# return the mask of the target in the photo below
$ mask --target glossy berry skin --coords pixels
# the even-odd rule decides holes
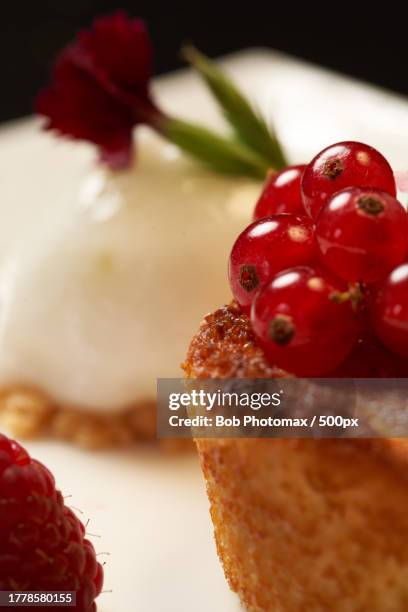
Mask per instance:
[[[259,342],[272,364],[299,376],[321,376],[335,369],[348,355],[357,339],[358,325],[350,301],[340,301],[337,295],[345,290],[344,285],[331,277],[321,270],[309,267],[295,267],[278,273],[257,295],[251,309],[251,323]]]
[[[376,188],[386,192],[393,196],[396,196],[396,185],[392,170],[388,162],[376,149],[361,143],[349,141],[335,144],[328,147],[319,153],[306,168],[303,175],[301,187],[304,207],[306,211],[312,218],[316,218],[320,210],[331,196],[337,192],[352,186]]]
[[[327,375],[332,378],[405,378],[408,374],[408,362],[387,349],[377,338],[372,335],[370,336],[365,336],[359,339],[348,357],[335,370]]]
[[[306,264],[312,261],[316,254],[316,250],[312,221],[305,216],[301,217],[292,215],[274,215],[255,222],[248,226],[240,235],[234,245],[229,258],[229,278],[232,291],[235,298],[243,309],[248,312],[256,291],[274,275],[282,269],[299,264]]]
[[[408,253],[408,216],[402,205],[392,196],[384,192],[356,187],[346,189],[334,195],[326,204],[319,214],[316,225],[316,238],[321,254],[321,262],[341,278],[351,282],[362,281],[370,283],[383,278],[394,267],[404,261]]]
[[[85,529],[72,510],[65,506],[61,492],[56,490],[53,476],[43,465],[32,459],[24,449],[17,443],[0,434],[0,590],[76,591],[76,605],[74,609],[81,612],[95,612],[96,608],[95,599],[101,591],[103,582],[103,567],[97,562],[93,546],[85,537]],[[36,606],[29,609],[38,610],[61,610],[60,606]]]
[[[371,308],[373,325],[376,333],[386,347],[395,353],[405,358],[408,358],[408,263],[404,264],[394,269],[388,276],[383,283],[376,288],[376,292],[372,299]]]
[[[254,216],[255,220],[267,217],[273,214],[287,213],[288,214],[303,215],[304,211],[301,194],[301,181],[305,167],[305,165],[288,166],[279,172],[271,174],[268,178],[260,197],[256,205]]]

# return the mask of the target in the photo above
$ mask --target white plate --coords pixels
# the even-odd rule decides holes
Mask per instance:
[[[205,612],[212,610],[231,612],[239,609],[236,599],[229,591],[217,560],[208,511],[208,504],[195,456],[169,457],[150,451],[119,452],[91,454],[53,442],[28,443],[29,450],[55,473],[58,484],[72,505],[82,510],[84,520],[90,518],[89,532],[101,535],[93,540],[98,551],[108,551],[105,588],[113,591],[100,596],[99,611],[104,612],[131,610],[146,612]],[[408,169],[408,104],[404,99],[269,51],[255,50],[238,54],[226,60],[225,66],[244,89],[256,100],[267,116],[273,116],[281,137],[293,162],[306,161],[322,147],[339,140],[354,139],[365,141],[379,148],[398,170]],[[37,121],[30,119],[4,126],[0,131],[0,200],[9,207],[24,198],[28,203],[24,214],[37,223],[41,220],[41,203],[52,197],[57,205],[61,198],[74,197],[78,183],[87,171],[94,152],[86,145],[68,143],[39,132]],[[187,71],[157,79],[154,89],[163,106],[174,114],[206,121],[211,125],[223,125],[218,112],[196,76]]]

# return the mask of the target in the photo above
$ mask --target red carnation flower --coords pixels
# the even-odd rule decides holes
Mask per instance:
[[[143,22],[139,19],[130,20],[124,12],[118,12],[112,15],[96,19],[92,29],[79,32],[75,42],[68,46],[58,57],[53,68],[51,85],[38,95],[35,106],[37,111],[49,119],[45,127],[72,138],[91,141],[99,147],[101,160],[106,162],[113,168],[125,167],[130,163],[132,154],[132,128],[139,123],[153,124],[162,116],[149,95],[149,82],[152,71],[152,47]]]
[[[35,102],[36,111],[47,118],[45,129],[54,130],[67,137],[89,141],[99,147],[100,159],[112,168],[124,168],[130,164],[133,151],[132,131],[137,124],[145,124],[186,153],[219,172],[263,178],[271,165],[280,168],[286,165],[280,146],[273,133],[269,134],[266,125],[232,83],[203,55],[191,49],[188,54],[191,62],[201,74],[222,107],[238,138],[223,137],[203,126],[166,115],[155,104],[150,94],[149,84],[152,73],[152,48],[143,21],[129,18],[124,12],[120,11],[95,20],[91,29],[79,32],[75,40],[60,53],[53,68],[51,85],[40,93]],[[245,108],[245,130],[242,129],[241,109]]]

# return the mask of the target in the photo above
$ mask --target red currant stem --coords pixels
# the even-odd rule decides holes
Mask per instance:
[[[346,302],[350,300],[350,295],[349,291],[341,292],[335,291],[329,295],[329,299],[336,303],[340,304]]]
[[[363,291],[360,283],[356,283],[351,285],[350,284],[348,291],[340,292],[341,291],[336,291],[330,294],[329,298],[336,303],[341,304],[345,302],[350,301],[353,308],[355,311],[363,298]]]

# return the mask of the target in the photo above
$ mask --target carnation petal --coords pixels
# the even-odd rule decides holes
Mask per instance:
[[[46,129],[51,129],[71,138],[88,140],[100,148],[100,159],[114,168],[120,168],[130,163],[132,155],[132,129],[138,123],[151,123],[158,111],[151,99],[148,91],[152,68],[152,49],[145,26],[140,19],[129,19],[124,12],[118,11],[112,15],[96,19],[92,29],[80,31],[75,41],[61,52],[53,68],[51,85],[40,93],[35,104],[37,112],[47,117]]]
[[[106,93],[91,76],[73,64],[70,60],[70,54],[62,54],[55,68],[55,79],[51,86],[39,93],[36,102],[36,111],[48,118],[46,129],[56,130],[60,133],[72,138],[88,140],[103,148],[113,149],[112,143],[125,143],[128,150],[131,133],[134,123],[134,118],[130,109],[115,98]]]

